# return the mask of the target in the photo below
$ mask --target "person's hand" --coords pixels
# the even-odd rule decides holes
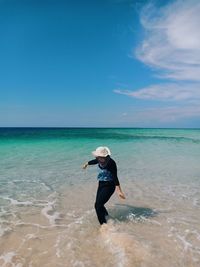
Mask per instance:
[[[122,199],[126,199],[126,198],[123,192],[122,191],[121,186],[119,185],[117,185],[116,188],[117,193],[120,198]]]
[[[88,165],[88,163],[86,163],[81,167],[84,169],[86,169]]]
[[[123,192],[118,192],[118,196],[122,199],[126,199],[126,198]]]

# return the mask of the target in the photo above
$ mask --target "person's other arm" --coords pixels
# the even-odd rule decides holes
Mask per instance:
[[[119,181],[117,174],[117,167],[115,161],[112,160],[110,165],[108,169],[110,169],[111,172],[113,176],[113,180],[115,184],[116,188],[116,191],[119,197],[123,199],[125,199],[125,196],[123,192],[122,191]]]

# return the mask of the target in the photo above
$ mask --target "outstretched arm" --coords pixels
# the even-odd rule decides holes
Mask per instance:
[[[85,163],[82,167],[84,169],[86,169],[88,165],[94,165],[98,163],[98,160],[96,159],[92,160],[91,160]]]

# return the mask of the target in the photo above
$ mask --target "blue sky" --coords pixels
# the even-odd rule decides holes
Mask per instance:
[[[198,0],[182,1],[173,1],[95,0],[68,0],[64,1],[56,0],[0,0],[0,126],[48,126],[67,127],[71,126],[104,127],[200,127],[200,34],[199,30],[200,20],[200,4]]]

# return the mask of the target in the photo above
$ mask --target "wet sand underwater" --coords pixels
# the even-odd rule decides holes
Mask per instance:
[[[99,226],[93,206],[96,187],[95,182],[70,188],[50,194],[47,201],[38,200],[28,203],[19,202],[9,199],[10,203],[14,208],[11,214],[1,215],[1,221],[5,229],[5,233],[1,236],[0,249],[1,253],[0,260],[0,266],[15,266],[19,267],[24,266],[99,266],[120,267],[145,266],[149,267],[161,266],[165,267],[174,266],[200,266],[200,201],[196,197],[200,194],[195,188],[191,188],[189,195],[184,194],[184,186],[181,190],[177,186],[161,187],[139,183],[127,184],[124,188],[127,195],[127,200],[118,200],[117,194],[113,196],[107,206],[110,216],[107,225]],[[198,212],[193,213],[194,206]]]

